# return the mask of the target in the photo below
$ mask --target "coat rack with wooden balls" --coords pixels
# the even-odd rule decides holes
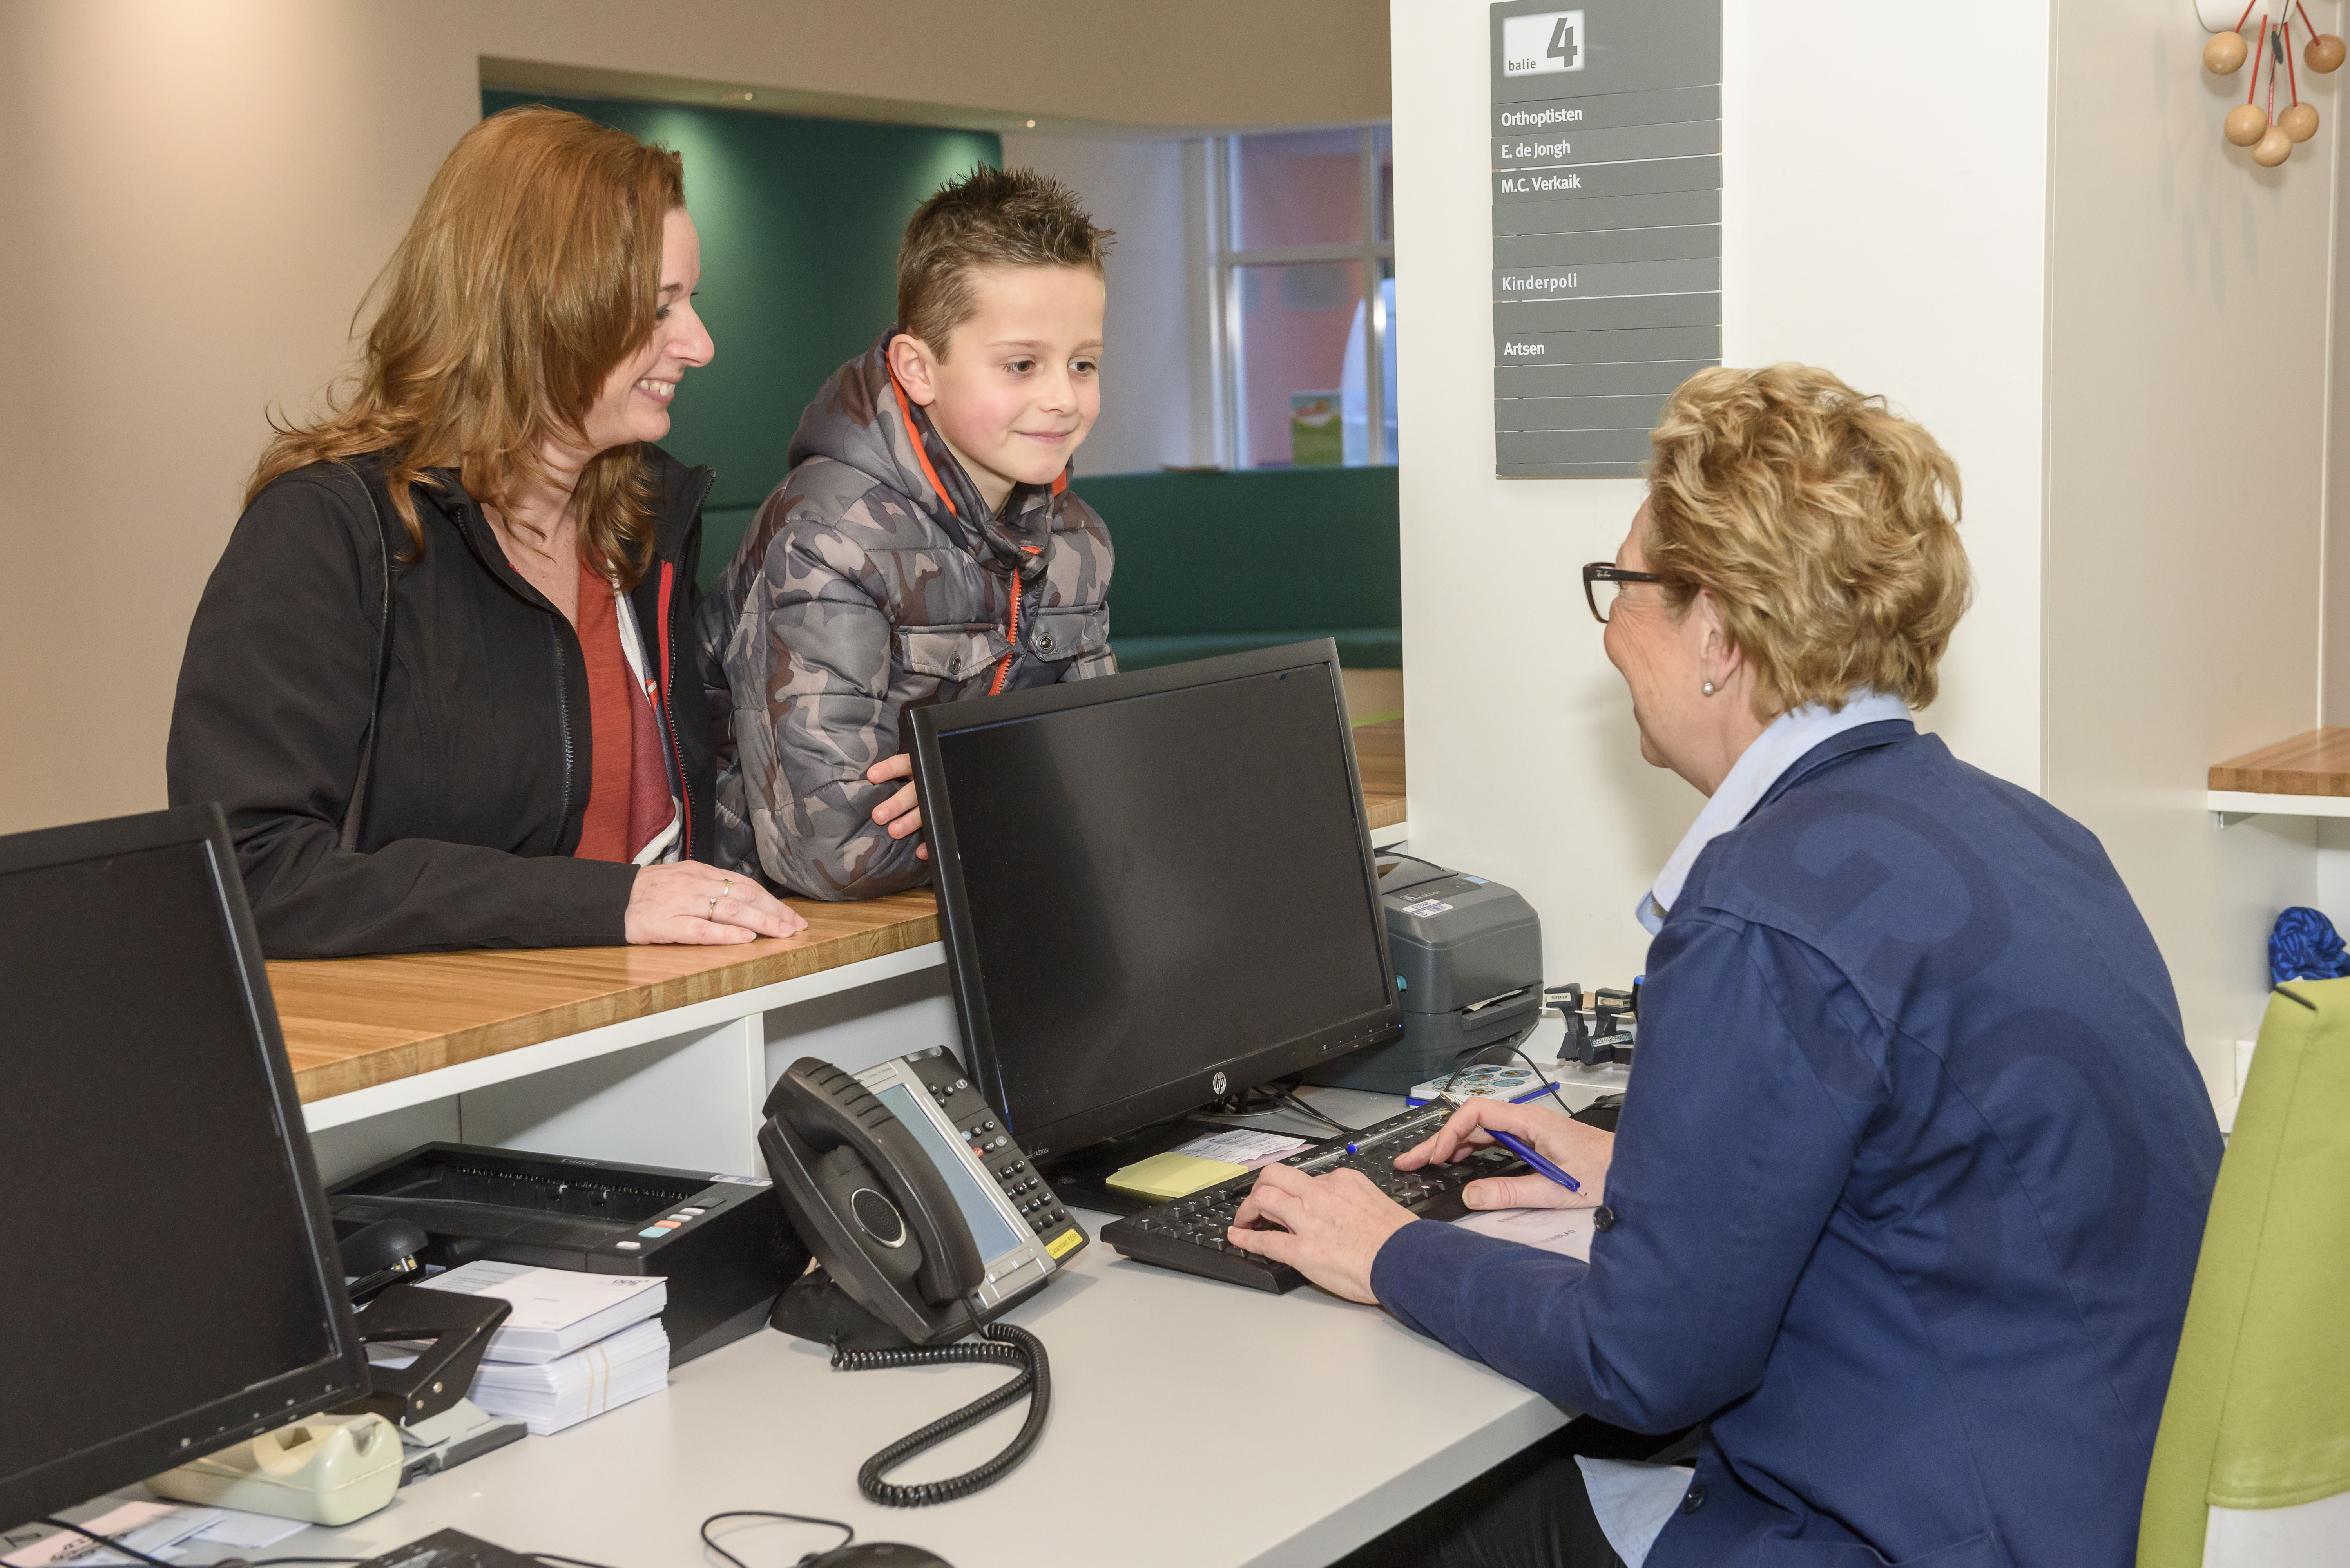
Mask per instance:
[[[2226,141],[2249,150],[2253,161],[2266,168],[2285,163],[2295,145],[2311,140],[2320,125],[2316,109],[2298,98],[2298,69],[2292,56],[2296,20],[2305,42],[2301,59],[2314,74],[2331,74],[2345,63],[2345,45],[2339,36],[2319,32],[2301,0],[2248,0],[2230,26],[2226,14],[2235,10],[2235,0],[2195,0],[2199,20],[2213,36],[2203,48],[2203,67],[2217,76],[2231,76],[2252,61],[2245,102],[2230,110],[2222,124]],[[2280,73],[2284,77],[2288,104],[2281,112],[2275,108]],[[2257,21],[2257,31],[2249,45],[2245,34]],[[2267,67],[2266,93],[2262,95],[2262,66]]]

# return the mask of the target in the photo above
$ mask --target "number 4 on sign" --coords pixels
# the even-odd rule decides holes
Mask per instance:
[[[1561,60],[1558,69],[1572,70],[1580,67],[1582,16],[1578,11],[1560,15],[1544,53],[1546,57]]]
[[[1503,16],[1501,27],[1501,73],[1507,78],[1583,70],[1586,46],[1586,14],[1581,8],[1559,11],[1544,11]]]

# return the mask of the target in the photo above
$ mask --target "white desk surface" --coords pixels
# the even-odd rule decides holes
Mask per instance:
[[[1572,1414],[1405,1328],[1378,1309],[1351,1304],[1308,1287],[1281,1297],[1123,1260],[1097,1238],[1046,1290],[1007,1315],[1042,1338],[1051,1359],[1053,1410],[1036,1450],[1003,1480],[965,1500],[911,1511],[882,1510],[860,1498],[854,1476],[868,1455],[1005,1379],[1000,1366],[956,1366],[835,1374],[821,1348],[765,1329],[678,1368],[667,1390],[549,1438],[531,1438],[402,1490],[389,1509],[339,1531],[307,1531],[255,1555],[366,1556],[450,1526],[519,1552],[551,1552],[619,1568],[711,1568],[695,1530],[704,1517],[725,1509],[769,1509],[842,1519],[863,1539],[922,1544],[959,1568],[1031,1568],[1036,1564],[1324,1565],[1565,1423]],[[837,1531],[763,1521],[729,1521],[721,1539],[753,1568],[781,1568],[838,1542]],[[1024,1401],[898,1470],[899,1481],[959,1474],[1002,1449],[1025,1415]],[[1357,1126],[1393,1112],[1393,1098],[1308,1090],[1328,1113]],[[1096,1238],[1107,1217],[1081,1215]],[[1607,1083],[1569,1093],[1580,1104]]]

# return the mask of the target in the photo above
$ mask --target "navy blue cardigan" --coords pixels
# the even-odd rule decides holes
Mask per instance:
[[[2128,893],[2094,836],[2035,796],[1956,761],[1939,739],[1898,722],[1866,725],[1823,742],[1699,857],[1648,958],[1636,1083],[1624,1109],[1590,1265],[1421,1220],[1395,1234],[1377,1257],[1372,1286],[1400,1320],[1562,1403],[1648,1432],[1711,1423],[1690,1495],[1655,1542],[1650,1568],[1722,1563],[2126,1566],[2222,1145],[2161,958]]]

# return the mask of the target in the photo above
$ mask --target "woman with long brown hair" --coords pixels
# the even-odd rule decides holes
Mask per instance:
[[[251,480],[243,515],[197,608],[181,672],[166,760],[171,800],[223,804],[265,950],[286,957],[498,946],[743,941],[799,931],[806,922],[751,881],[708,866],[714,755],[693,639],[702,503],[713,476],[660,451],[678,380],[713,352],[691,301],[700,265],[678,156],[569,113],[531,107],[494,116],[465,134],[444,162],[374,292],[380,301],[355,379],[317,422],[279,428]]]

